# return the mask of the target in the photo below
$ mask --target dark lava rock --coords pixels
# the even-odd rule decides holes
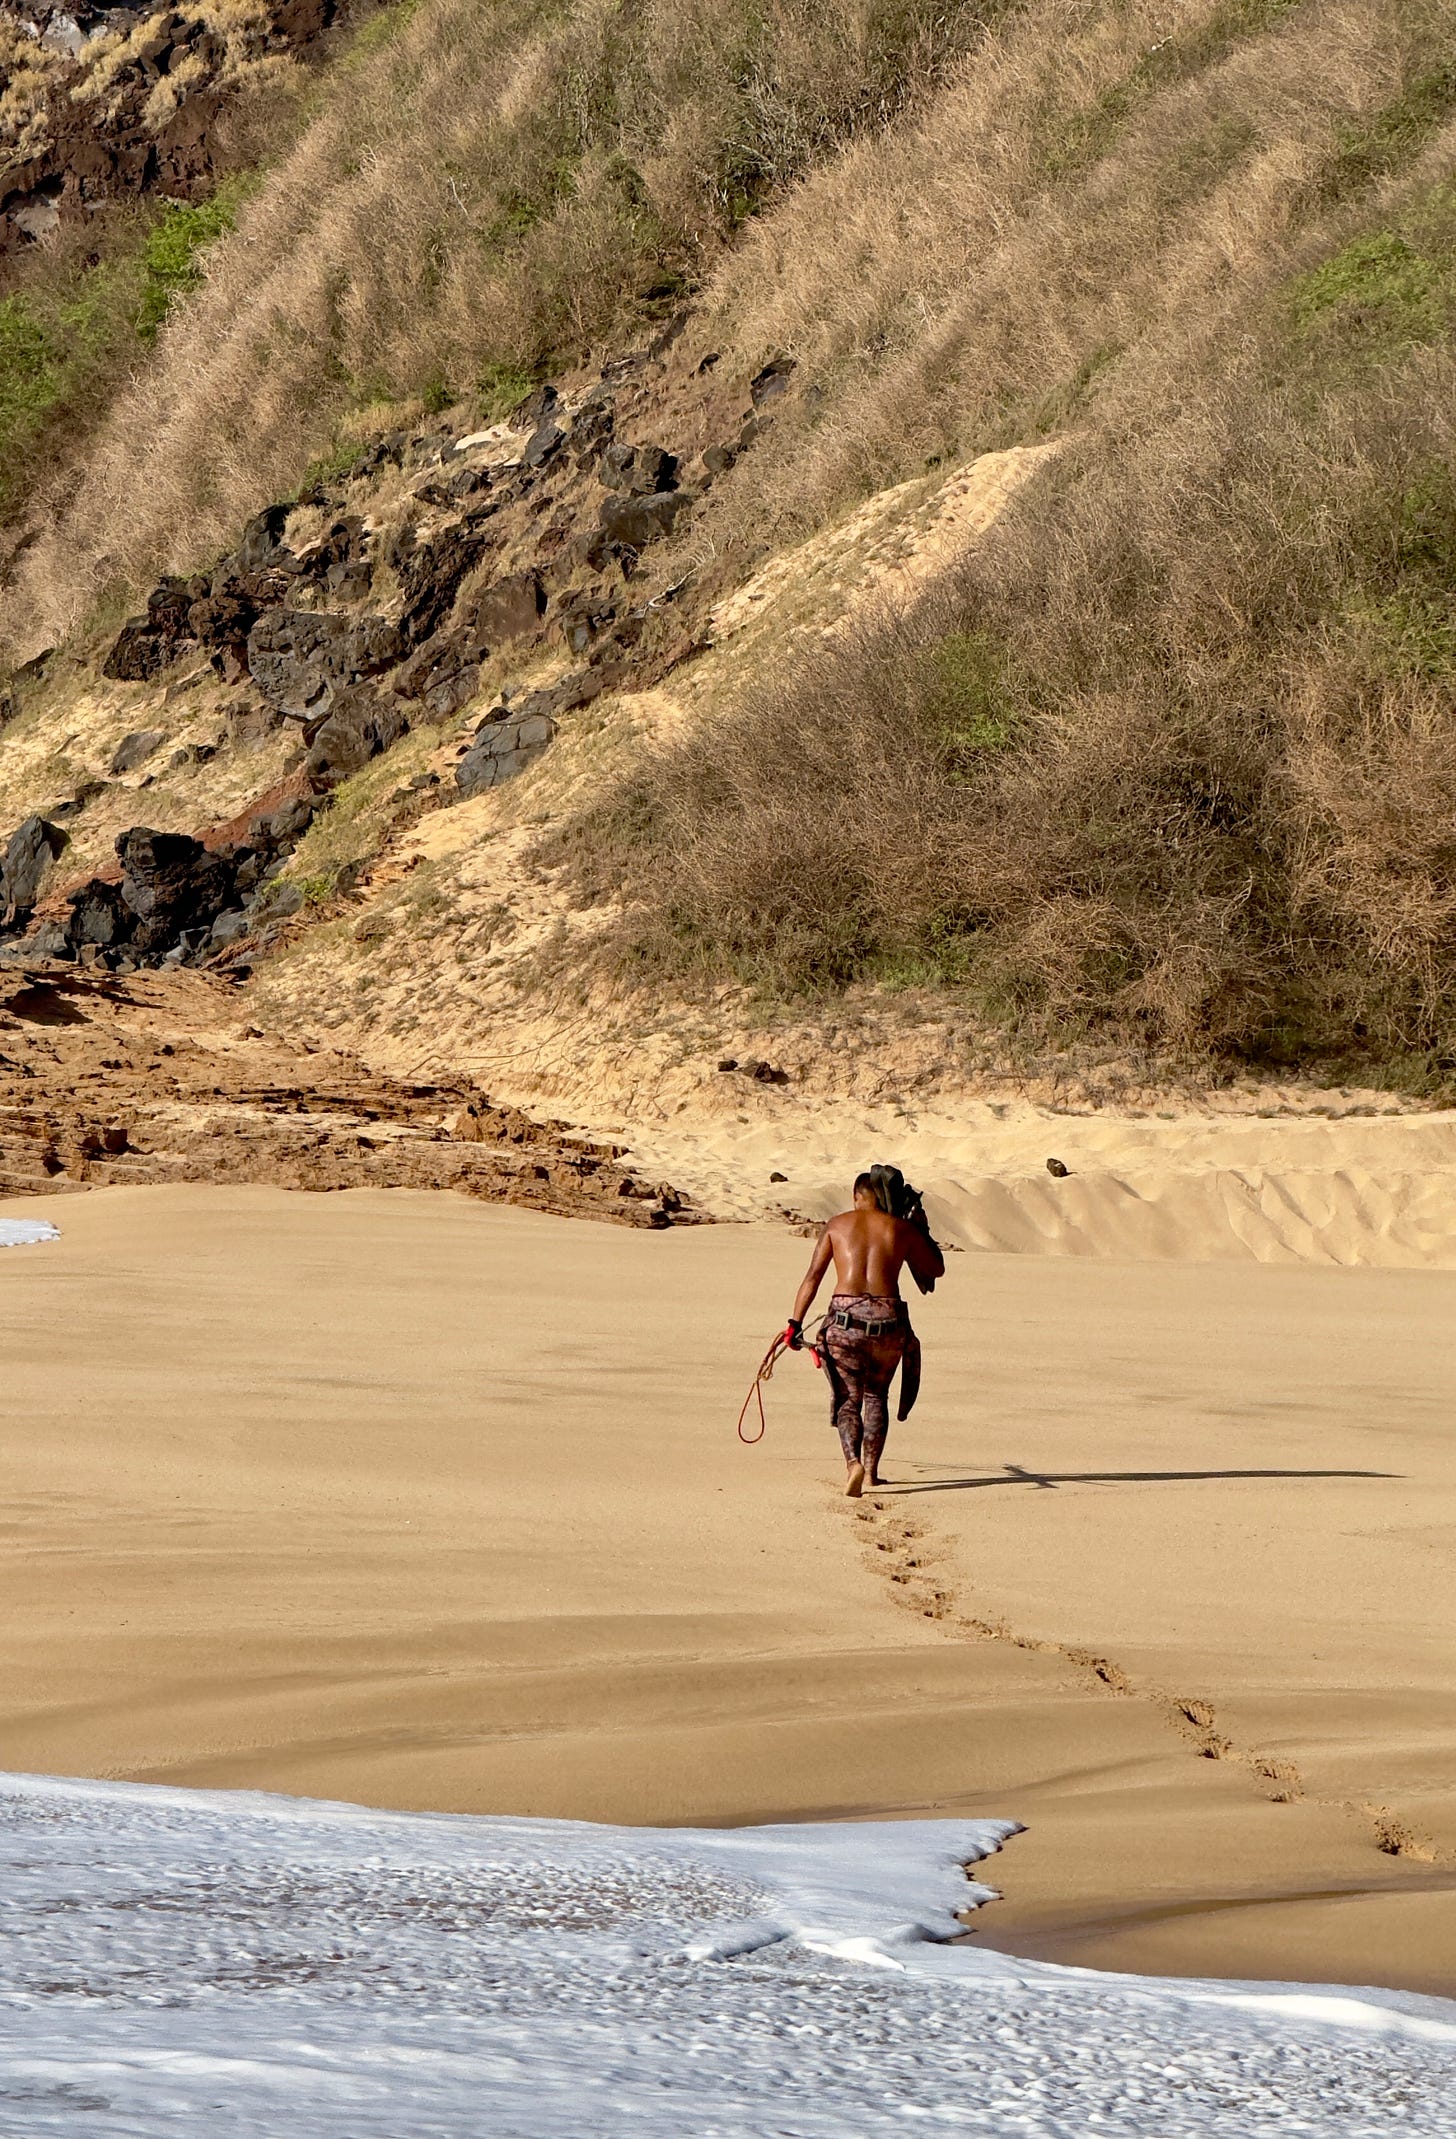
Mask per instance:
[[[26,942],[11,953],[0,952],[0,959],[19,953],[27,961],[53,958],[74,959],[75,951],[67,936],[65,925],[54,920],[42,924]]]
[[[598,467],[598,478],[605,487],[641,496],[676,490],[680,463],[678,458],[662,447],[650,445],[633,447],[616,442],[604,449]]]
[[[456,782],[464,799],[485,791],[521,772],[547,748],[555,733],[555,722],[547,715],[534,713],[491,722],[481,730],[471,748],[456,766]]]
[[[137,918],[125,901],[119,886],[94,879],[70,896],[70,913],[65,926],[65,942],[73,953],[85,945],[112,946],[129,940]]]
[[[202,596],[191,603],[188,612],[190,633],[205,647],[217,650],[230,647],[242,650],[260,611],[260,604],[239,593],[225,592]]]
[[[231,908],[218,915],[212,925],[208,938],[210,949],[221,949],[230,947],[249,933],[252,924],[246,911],[241,908]]]
[[[386,465],[401,466],[408,439],[406,432],[396,432],[377,440],[364,450],[348,472],[351,479],[366,478],[375,474]]]
[[[209,743],[193,743],[180,747],[171,754],[167,762],[169,770],[197,767],[211,762],[217,756],[217,745]]]
[[[512,412],[511,422],[518,427],[530,426],[534,429],[540,426],[560,408],[562,398],[560,392],[553,384],[545,383],[532,390]]]
[[[166,738],[162,730],[143,730],[130,732],[118,745],[110,761],[109,770],[112,776],[121,775],[134,769],[155,753]]]
[[[618,614],[616,604],[604,588],[597,587],[582,590],[570,597],[557,616],[564,640],[572,653],[581,654],[615,623]]]
[[[471,631],[437,633],[400,667],[392,681],[399,696],[421,701],[433,719],[442,721],[471,701],[479,684],[479,664],[477,640]]]
[[[112,680],[129,681],[145,681],[157,676],[169,658],[165,642],[150,629],[146,619],[138,617],[127,621],[112,646],[102,667],[102,675]]]
[[[597,401],[589,398],[579,411],[571,427],[570,444],[575,463],[579,468],[587,466],[601,455],[611,442],[614,426],[614,415],[609,401]]]
[[[751,380],[749,391],[754,408],[758,409],[781,396],[787,390],[791,375],[795,368],[794,359],[781,357],[771,361]]]
[[[638,448],[631,474],[629,487],[636,494],[644,496],[674,491],[678,488],[679,459],[662,447],[647,445]]]
[[[695,502],[689,492],[671,491],[641,496],[631,494],[606,501],[600,511],[598,524],[600,541],[639,551],[654,541],[671,534],[679,516]]]
[[[135,826],[118,836],[115,847],[123,869],[121,896],[136,921],[129,937],[138,953],[151,956],[165,951],[183,931],[199,928],[208,929],[216,915],[232,903],[237,856],[208,851],[200,842],[185,834],[161,832]]]
[[[192,639],[189,613],[193,597],[185,580],[170,578],[162,581],[149,597],[146,616],[127,620],[103,664],[102,675],[112,680],[149,681],[176,658],[183,645]]]
[[[271,920],[288,918],[300,911],[303,904],[302,894],[297,884],[290,883],[279,886],[269,899],[266,908],[266,919]]]
[[[267,612],[257,621],[248,639],[247,658],[252,677],[267,698],[287,716],[308,719],[327,711],[336,690],[396,664],[406,649],[398,628],[382,617],[353,618],[327,612],[281,609]]]
[[[408,732],[409,722],[402,705],[393,696],[378,693],[366,686],[356,686],[338,691],[324,720],[312,731],[306,765],[309,781],[317,792],[326,792],[359,770]]]
[[[53,862],[69,842],[69,835],[58,825],[36,814],[27,817],[13,832],[0,859],[0,924],[13,925],[31,912],[37,902],[41,886]]]
[[[279,804],[272,812],[261,814],[250,821],[248,828],[250,843],[277,853],[291,850],[312,822],[318,806],[310,796],[299,796]]]
[[[368,539],[362,518],[350,515],[334,521],[323,539],[297,557],[298,575],[347,597],[351,590],[369,591],[370,573],[367,558]]]
[[[482,559],[491,539],[483,528],[465,523],[446,529],[430,543],[396,543],[392,559],[405,599],[402,621],[411,643],[418,644],[431,637],[448,616],[463,581]]]
[[[63,819],[68,821],[80,815],[90,801],[104,791],[106,783],[100,780],[88,779],[79,783],[75,793],[72,797],[54,805],[48,814],[54,819]]]
[[[283,535],[291,508],[286,504],[272,504],[259,513],[247,524],[237,554],[238,569],[244,573],[254,573],[269,566],[283,547]]]
[[[548,420],[539,425],[528,440],[522,454],[523,463],[528,468],[538,468],[546,464],[559,453],[566,440],[566,432],[560,425]]]
[[[527,635],[536,630],[547,608],[547,594],[539,572],[528,570],[493,582],[472,605],[471,624],[482,653],[503,643]]]
[[[609,489],[625,491],[630,487],[630,473],[635,461],[635,448],[622,442],[614,442],[606,447],[600,458],[597,471],[599,481]]]

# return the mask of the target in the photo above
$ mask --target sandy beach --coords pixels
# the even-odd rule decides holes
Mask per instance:
[[[1449,1272],[962,1253],[918,1316],[928,1355],[921,1408],[891,1436],[888,1489],[858,1507],[842,1501],[820,1383],[805,1361],[787,1361],[771,1386],[765,1443],[741,1448],[733,1424],[748,1378],[802,1271],[806,1242],[761,1224],[640,1233],[403,1189],[331,1195],[197,1186],[16,1198],[5,1213],[56,1220],[60,1241],[1,1253],[6,1369],[0,1391],[7,1491],[0,1718],[6,1769],[282,1790],[386,1806],[563,1815],[643,1824],[964,1812],[1025,1822],[995,1867],[1005,1898],[980,1918],[979,1941],[1094,1966],[1456,1988],[1455,1276]]]

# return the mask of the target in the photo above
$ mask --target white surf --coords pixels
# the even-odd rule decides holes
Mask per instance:
[[[936,2128],[1063,2139],[1254,2139],[1260,2134],[1448,2139],[1456,2081],[1456,2004],[1385,1992],[1117,1977],[1018,1962],[956,1944],[962,1911],[989,1896],[963,1869],[997,1849],[1012,1823],[952,1821],[803,1826],[708,1832],[620,1829],[525,1819],[400,1815],[281,1797],[10,1777],[0,1779],[0,2124],[8,2139],[164,2139],[215,2127],[238,2139],[455,2139],[488,2132],[495,2139],[842,2139]]]

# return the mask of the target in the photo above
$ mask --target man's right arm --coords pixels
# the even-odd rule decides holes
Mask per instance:
[[[789,1324],[790,1331],[801,1327],[833,1258],[832,1221],[823,1230],[813,1252],[808,1271],[796,1297]]]

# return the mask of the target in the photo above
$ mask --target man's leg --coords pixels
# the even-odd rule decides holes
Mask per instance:
[[[868,1484],[873,1488],[879,1484],[879,1468],[889,1428],[888,1393],[893,1376],[901,1361],[904,1347],[903,1335],[898,1333],[871,1341],[861,1382],[863,1427],[861,1454]]]
[[[833,1415],[848,1473],[847,1493],[856,1498],[863,1483],[864,1469],[862,1457],[863,1425],[860,1396],[856,1390],[845,1389],[835,1404]]]
[[[846,1494],[850,1497],[859,1497],[864,1480],[862,1403],[863,1397],[857,1346],[853,1340],[846,1341],[844,1334],[836,1331],[833,1347],[826,1341],[825,1360],[831,1395],[831,1417],[839,1438],[847,1469]]]
[[[889,1415],[886,1393],[878,1389],[865,1391],[862,1409],[863,1423],[861,1453],[866,1482],[873,1488],[879,1484],[878,1471],[888,1433]]]

